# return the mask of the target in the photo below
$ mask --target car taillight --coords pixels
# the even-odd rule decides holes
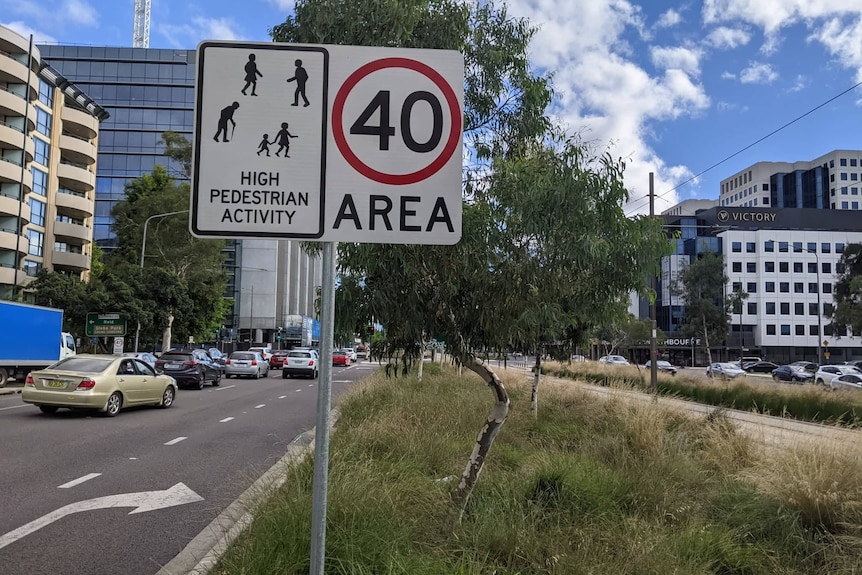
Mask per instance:
[[[25,386],[28,387],[35,387],[35,383],[31,375],[28,374],[25,381]]]
[[[184,365],[191,367],[195,367],[197,364],[197,362],[195,361],[187,361],[183,363],[185,364]]]
[[[85,390],[94,388],[96,384],[95,380],[91,378],[83,378],[76,388],[79,390]]]
[[[257,361],[258,360],[254,359],[251,362],[252,367],[257,365]]]
[[[311,366],[315,365],[314,364],[314,360],[312,360],[314,359],[310,360],[308,365]]]
[[[162,367],[164,365],[164,361],[160,360],[157,360],[155,365],[157,366],[155,367]]]
[[[231,362],[230,358],[229,360],[228,358],[225,363],[227,365],[229,365]]]

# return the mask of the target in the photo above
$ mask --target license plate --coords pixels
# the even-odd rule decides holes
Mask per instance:
[[[46,383],[46,387],[53,388],[64,388],[65,386],[65,382],[57,380],[48,380]]]
[[[182,365],[178,364],[166,364],[166,369],[180,369]]]

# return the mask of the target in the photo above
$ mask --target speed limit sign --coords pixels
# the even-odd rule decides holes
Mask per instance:
[[[455,244],[461,238],[463,97],[464,67],[461,53],[454,51],[343,46],[205,41],[199,45],[195,108],[195,141],[192,184],[191,231],[199,237],[252,238],[298,238],[326,241],[416,244]]]

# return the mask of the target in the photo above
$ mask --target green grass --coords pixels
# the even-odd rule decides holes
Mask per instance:
[[[336,575],[623,575],[672,574],[759,575],[862,574],[862,524],[862,458],[857,451],[825,450],[772,457],[759,451],[720,412],[709,417],[692,418],[653,404],[639,405],[593,397],[569,385],[542,384],[537,418],[529,410],[529,378],[504,373],[513,408],[495,443],[470,503],[460,523],[448,495],[461,473],[494,398],[478,377],[446,368],[427,370],[421,384],[414,377],[387,379],[377,374],[353,389],[340,404],[341,415],[331,439],[325,573]],[[309,569],[313,462],[308,460],[290,470],[285,484],[259,507],[253,525],[231,545],[213,572],[218,575],[305,575]]]

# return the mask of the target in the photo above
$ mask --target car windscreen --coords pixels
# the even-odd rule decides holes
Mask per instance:
[[[230,355],[230,359],[235,360],[252,360],[256,359],[256,354],[252,353],[234,353]]]
[[[49,367],[52,369],[70,371],[95,373],[99,373],[103,372],[113,363],[113,359],[77,357],[72,357],[61,360]]]
[[[299,358],[309,358],[311,357],[311,353],[309,352],[293,351],[288,354],[288,357]]]
[[[191,353],[186,354],[178,353],[165,353],[159,358],[163,361],[179,361],[183,362],[192,360],[193,357]]]

